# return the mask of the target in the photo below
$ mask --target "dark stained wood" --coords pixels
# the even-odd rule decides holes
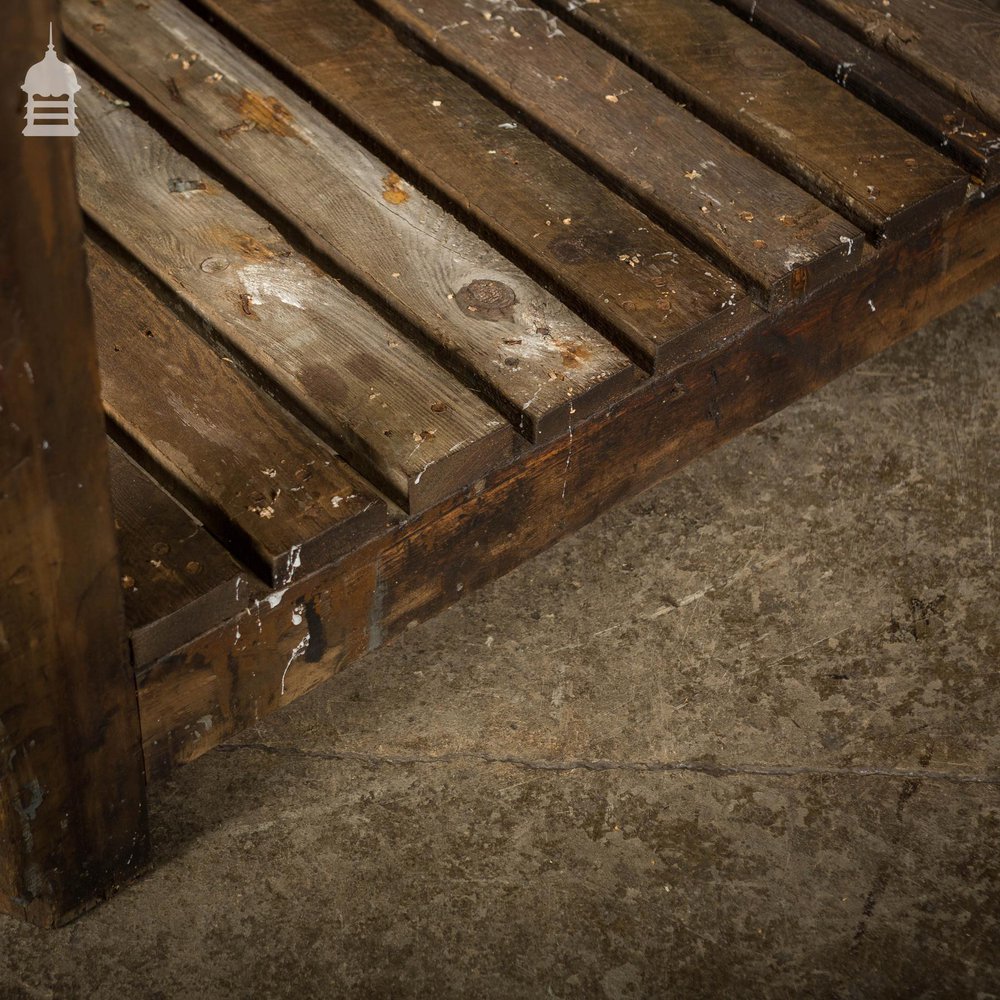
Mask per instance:
[[[180,500],[275,587],[327,564],[364,541],[386,522],[386,505],[326,446],[240,373],[231,357],[217,353],[147,285],[142,276],[92,240],[87,245],[105,407],[111,419],[131,441],[130,450],[178,495]]]
[[[639,75],[569,26],[530,3],[493,3],[488,0],[371,0],[379,9],[433,48],[453,67],[475,79],[481,87],[517,108],[539,130],[558,141],[577,158],[621,186],[648,212],[757,290],[772,305],[803,294],[806,289],[855,265],[862,245],[859,230],[692,115]]]
[[[794,0],[722,0],[727,6],[776,39],[831,79],[912,131],[977,177],[992,185],[1000,178],[1000,133],[957,104],[922,82],[881,52],[867,46]]]
[[[82,204],[91,217],[203,317],[241,358],[267,378],[354,467],[413,511],[468,485],[512,454],[514,434],[508,424],[365,304],[296,251],[257,214],[169,146],[161,136],[110,95],[106,96],[82,73],[78,104],[89,125],[78,139],[78,161]]]
[[[243,610],[268,593],[265,585],[237,561],[187,512],[115,444],[110,444],[111,493],[119,555],[120,577],[134,663],[140,665],[162,656]]]
[[[67,922],[140,872],[148,859],[145,783],[134,675],[128,663],[109,494],[107,458],[93,332],[81,244],[81,225],[74,186],[72,138],[24,138],[23,78],[28,67],[43,57],[55,4],[34,0],[5,9],[4,37],[0,52],[0,333],[0,910],[47,927]]]
[[[379,297],[429,340],[439,360],[481,393],[533,442],[564,433],[568,424],[598,410],[635,380],[636,372],[629,359],[450,214],[422,194],[175,0],[137,6],[132,0],[104,0],[98,9],[85,0],[69,0],[62,8],[70,36],[94,59],[179,128],[187,138],[249,185],[256,194],[298,228],[320,252]]]
[[[887,5],[881,0],[809,0],[810,5],[822,11],[850,29],[874,48],[883,50],[947,93],[956,98],[995,127],[1000,128],[1000,14],[977,0],[893,0]]]
[[[738,331],[748,320],[751,304],[741,288],[622,199],[525,128],[509,129],[510,116],[452,73],[419,57],[400,43],[388,27],[350,0],[209,0],[211,10],[309,86],[318,95],[464,213],[540,277],[648,371],[676,334],[706,325]]]
[[[384,539],[332,569],[282,591],[278,605],[243,615],[144,670],[139,682],[150,776],[160,779],[232,733],[332,675],[363,652],[446,607],[473,588],[500,575],[608,508],[899,339],[924,323],[1000,279],[1000,199],[971,202],[943,224],[867,257],[863,268],[823,287],[805,302],[759,320],[737,338],[691,337],[676,341],[672,370],[647,381],[603,416],[586,421],[557,444],[524,455],[516,467],[493,473],[475,495],[449,501],[387,533]],[[194,726],[202,718],[212,720],[209,733]]]
[[[548,0],[553,6],[626,59],[708,122],[876,238],[902,236],[921,228],[963,200],[967,176],[942,156],[802,62],[795,55],[711,0],[607,0],[583,4],[576,0]]]

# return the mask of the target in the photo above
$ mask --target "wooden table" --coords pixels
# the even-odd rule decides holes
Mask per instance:
[[[63,31],[79,80],[79,139],[27,140],[19,135],[20,78],[41,53],[51,0],[32,0],[14,15],[0,74],[8,113],[0,175],[6,218],[0,274],[8,319],[0,335],[0,495],[4,583],[0,599],[0,907],[44,925],[62,923],[98,901],[148,863],[145,787],[599,514],[980,291],[1000,277],[1000,19],[978,0],[593,0],[141,0],[63,0]]]

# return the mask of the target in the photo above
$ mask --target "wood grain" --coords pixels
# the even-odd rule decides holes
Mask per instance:
[[[130,442],[129,450],[221,539],[276,587],[330,562],[366,540],[386,521],[385,504],[326,446],[237,370],[233,358],[218,353],[150,287],[149,277],[91,239],[87,247],[102,379],[102,395],[107,414]]]
[[[284,397],[353,467],[413,511],[468,485],[513,452],[513,431],[500,417],[356,297],[291,247],[272,226],[167,144],[161,136],[82,73],[78,104],[88,123],[78,143],[81,201],[88,214],[214,328],[236,355],[274,384]]]
[[[94,338],[81,244],[81,225],[73,178],[73,139],[24,137],[21,81],[44,48],[56,4],[33,0],[5,11],[4,42],[0,49],[0,425],[0,910],[43,926],[64,924],[143,870],[149,854],[145,783],[134,675],[127,662],[122,600],[118,576]]]
[[[598,3],[580,3],[576,0],[546,1],[633,65],[708,122],[876,238],[904,236],[923,227],[962,201],[968,177],[935,151],[798,59],[794,54],[710,0],[603,0]]]
[[[673,370],[647,381],[605,415],[584,422],[562,441],[523,456],[515,467],[494,472],[476,494],[447,502],[399,526],[334,569],[284,590],[279,606],[233,620],[146,669],[139,679],[150,778],[161,778],[237,730],[326,679],[369,648],[375,648],[407,627],[442,610],[475,587],[499,576],[605,510],[892,343],[1000,279],[1000,200],[971,202],[943,224],[867,257],[863,268],[823,287],[805,302],[763,318],[734,339],[689,338],[677,343]],[[194,740],[191,725],[202,716],[212,720],[211,733]]]
[[[262,582],[238,562],[183,508],[115,444],[109,441],[111,492],[119,556],[120,579],[134,663],[137,667],[158,658],[245,609],[269,592]]]
[[[579,160],[628,192],[643,209],[756,290],[772,306],[805,293],[805,289],[854,266],[863,243],[859,230],[712,129],[592,41],[538,7],[509,0],[372,0],[378,9],[432,48],[453,68],[469,76],[490,93],[516,109],[531,126],[561,144]]]
[[[914,76],[883,53],[864,44],[795,0],[722,0],[726,5],[761,30],[780,41],[816,69],[913,132],[992,187],[1000,178],[1000,133]]]
[[[459,78],[404,47],[388,27],[350,0],[210,0],[211,11],[301,81],[389,155],[447,199],[448,204],[552,288],[647,371],[652,370],[672,337],[703,325],[738,330],[747,321],[751,303],[741,287],[527,129],[509,129],[510,116]]]
[[[71,36],[89,55],[149,104],[307,236],[314,247],[385,302],[428,340],[439,360],[480,392],[532,441],[546,440],[597,409],[635,380],[636,372],[628,358],[456,219],[379,160],[175,0],[152,0],[138,8],[132,0],[105,0],[97,10],[86,0],[69,0],[62,9]]]
[[[1000,14],[977,0],[893,0],[888,7],[880,0],[808,0],[809,4],[851,30],[875,49],[883,50],[946,93],[961,101],[995,128],[1000,128]]]

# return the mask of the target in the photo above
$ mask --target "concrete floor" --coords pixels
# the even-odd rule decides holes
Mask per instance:
[[[158,864],[152,874],[70,928],[48,935],[0,918],[0,998],[213,998],[971,997],[1000,997],[1000,574],[1000,292],[998,288],[624,506],[225,747],[183,770],[152,798]]]

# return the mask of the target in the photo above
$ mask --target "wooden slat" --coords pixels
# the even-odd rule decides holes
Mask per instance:
[[[1000,179],[1000,133],[914,76],[882,53],[869,47],[794,0],[722,0],[727,6],[785,45],[819,71],[932,144],[971,173],[991,185]]]
[[[354,467],[414,511],[469,484],[513,452],[513,431],[501,418],[356,297],[298,253],[258,215],[167,144],[161,136],[80,71],[82,87],[77,102],[88,123],[78,140],[81,201],[90,216],[150,269],[223,337],[235,352],[269,378]]]
[[[904,236],[921,228],[963,200],[968,177],[945,158],[811,68],[780,45],[710,0],[606,0],[583,4],[577,0],[550,0],[554,5],[689,106],[692,110],[876,238]]]
[[[293,584],[278,606],[245,618],[237,641],[234,621],[145,669],[139,678],[146,753],[151,775],[158,779],[297,695],[322,682],[356,658],[512,568],[628,495],[634,494],[722,442],[1000,279],[1000,199],[971,201],[942,224],[868,255],[860,269],[724,342],[692,344],[673,370],[648,380],[607,417],[593,419],[556,444],[527,453],[515,468],[492,475],[478,496],[444,504],[402,525],[362,556],[350,557],[335,569]],[[213,722],[209,736],[194,739],[196,720],[207,717]],[[297,607],[311,611],[310,619],[292,612]],[[221,660],[231,669],[213,668]]]
[[[371,290],[429,339],[439,358],[485,396],[533,441],[544,441],[600,408],[635,381],[636,371],[629,359],[445,210],[419,192],[175,0],[159,0],[138,6],[131,0],[106,0],[98,10],[86,0],[73,0],[64,6],[64,20],[80,46],[179,128],[184,135],[246,183],[342,269]],[[93,31],[95,17],[105,28]]]
[[[809,0],[810,5],[821,10],[865,39],[872,47],[883,50],[967,106],[994,126],[1000,128],[1000,15],[978,0],[892,0],[888,5],[881,0]]]
[[[734,282],[528,130],[506,128],[510,116],[443,67],[429,63],[401,44],[387,27],[352,0],[276,0],[264,6],[251,0],[211,0],[210,10],[305,83],[358,128],[497,238],[507,250],[559,289],[560,294],[647,370],[654,369],[674,336],[704,326],[735,331],[747,322],[750,300]]]
[[[580,159],[624,187],[645,209],[757,289],[771,305],[801,294],[807,287],[855,265],[862,244],[861,231],[693,116],[627,66],[566,24],[530,3],[494,3],[489,0],[373,0],[379,8],[437,50],[452,66],[476,79],[482,87],[519,109],[535,127],[556,139]]]
[[[134,664],[147,663],[246,609],[254,600],[264,598],[268,589],[225,550],[203,527],[115,444],[110,442],[112,503],[117,533],[122,588]]]
[[[366,540],[386,521],[386,506],[324,444],[237,371],[232,358],[217,353],[144,282],[144,278],[92,240],[87,242],[105,408],[111,418],[142,455],[141,464],[157,466],[183,501],[218,536],[276,587],[288,583],[295,575],[309,573]]]

